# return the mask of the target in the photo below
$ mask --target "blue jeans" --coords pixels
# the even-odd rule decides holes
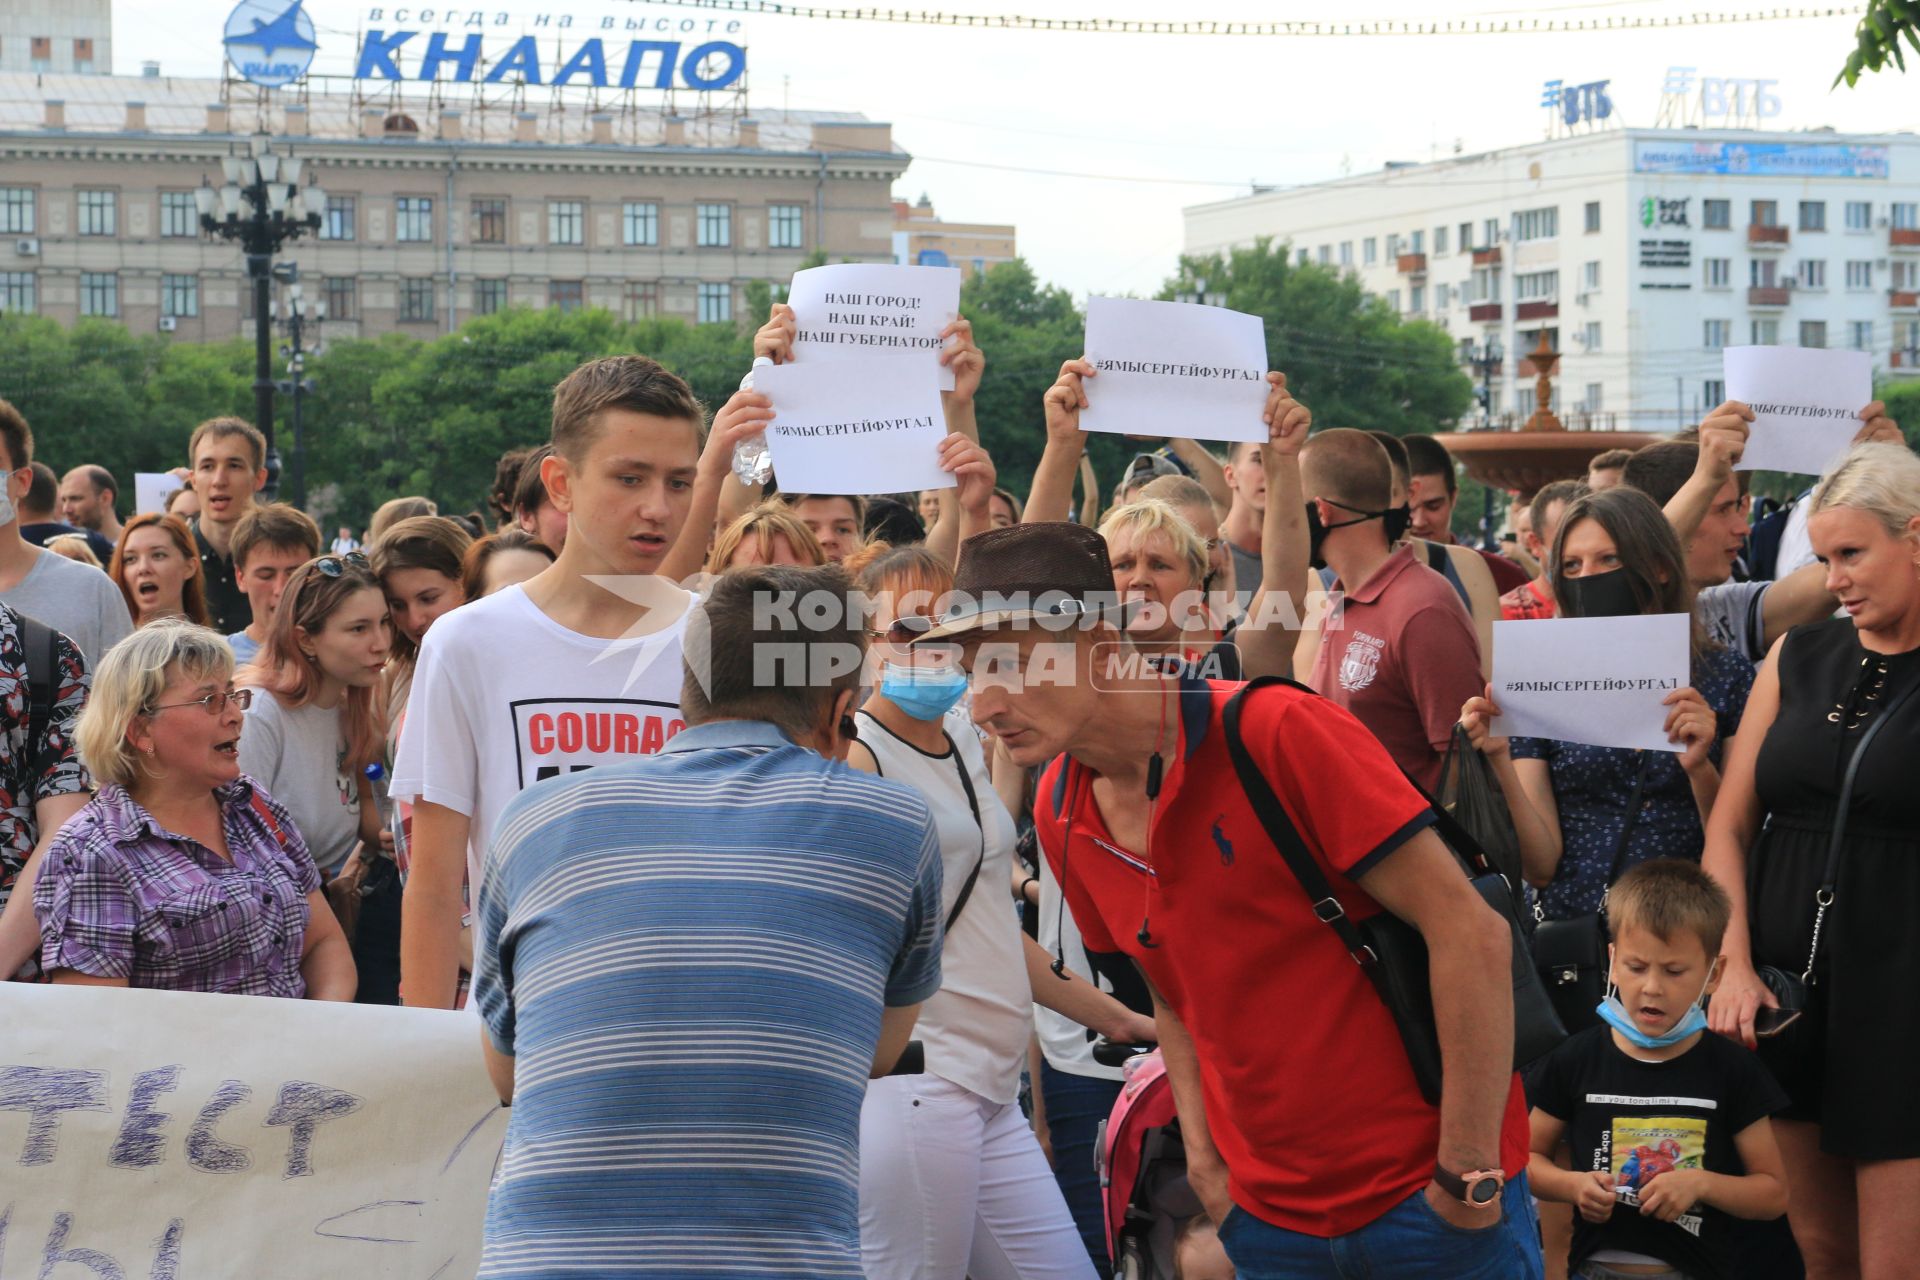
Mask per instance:
[[[1054,1175],[1071,1215],[1097,1271],[1104,1280],[1111,1275],[1111,1262],[1105,1236],[1103,1194],[1095,1169],[1095,1150],[1100,1123],[1109,1117],[1122,1087],[1120,1082],[1060,1072],[1043,1060],[1040,1083],[1054,1160]]]
[[[1426,1201],[1424,1188],[1363,1228],[1331,1239],[1302,1234],[1268,1224],[1236,1206],[1218,1232],[1240,1280],[1428,1280],[1542,1280],[1544,1267],[1534,1208],[1524,1175],[1508,1184],[1502,1196],[1503,1217],[1497,1225],[1471,1230],[1457,1227],[1440,1218]]]

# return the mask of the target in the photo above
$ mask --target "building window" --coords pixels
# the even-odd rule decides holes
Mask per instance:
[[[1874,326],[1873,321],[1852,321],[1850,325],[1850,345],[1853,350],[1867,351],[1872,349]]]
[[[1318,247],[1317,254],[1317,260],[1319,264],[1324,266],[1331,265],[1332,259],[1332,246],[1324,244]]]
[[[409,278],[401,281],[398,321],[421,323],[434,321],[435,316],[435,281],[430,278]]]
[[[1803,232],[1822,232],[1826,231],[1826,205],[1824,201],[1803,201],[1798,203],[1798,229]]]
[[[1867,291],[1872,289],[1872,260],[1851,260],[1846,263],[1846,286],[1851,291]]]
[[[1774,319],[1755,319],[1751,320],[1751,345],[1777,345],[1779,341],[1779,322]]]
[[[0,272],[0,312],[31,314],[36,311],[36,278],[33,272]]]
[[[0,233],[24,235],[34,234],[36,225],[35,189],[22,187],[0,187]]]
[[[1363,266],[1374,266],[1377,262],[1377,239],[1369,237],[1362,242],[1363,258]]]
[[[1396,260],[1402,251],[1402,239],[1397,233],[1386,237],[1385,253],[1389,260]]]
[[[351,320],[357,317],[356,282],[353,277],[336,277],[323,278],[323,298],[327,309],[326,318],[332,320]]]
[[[1720,350],[1731,344],[1731,321],[1724,319],[1706,319],[1704,323],[1704,347],[1709,350]]]
[[[548,307],[564,312],[579,311],[584,305],[583,282],[578,280],[550,280],[548,291]]]
[[[324,240],[353,241],[356,237],[356,198],[351,196],[328,195],[326,199],[326,205],[319,237]]]
[[[1425,254],[1425,230],[1416,230],[1411,233],[1411,239],[1409,252],[1416,255]]]
[[[1601,229],[1601,205],[1598,201],[1585,203],[1585,232],[1589,234],[1598,233]]]
[[[1848,201],[1845,206],[1845,226],[1848,231],[1869,231],[1871,227],[1871,217],[1872,209],[1871,202],[1863,201]]]
[[[1749,286],[1756,288],[1780,288],[1777,267],[1777,260],[1770,258],[1749,260],[1750,272]]]
[[[72,40],[74,71],[83,73],[90,71],[94,56],[94,46],[91,38],[77,38]]]
[[[1514,296],[1516,303],[1536,300],[1553,300],[1557,298],[1558,280],[1557,270],[1532,273],[1519,273],[1514,276]]]
[[[1306,266],[1309,260],[1309,251],[1303,247],[1296,250],[1295,260],[1295,264],[1299,266]]]
[[[190,274],[163,274],[161,278],[161,312],[163,316],[192,318],[199,315],[198,277]]]
[[[798,249],[804,247],[803,220],[803,207],[795,203],[770,206],[768,218],[768,247],[775,249]]]
[[[630,322],[656,317],[659,311],[659,290],[656,282],[628,282],[623,288],[622,305],[623,319]]]
[[[1908,321],[1899,321],[1894,324],[1892,332],[1892,349],[1906,353],[1910,362],[1920,355],[1920,323]]]
[[[35,36],[30,38],[30,70],[36,73],[46,73],[51,71],[51,37]]]
[[[1600,321],[1590,321],[1585,324],[1583,334],[1583,341],[1586,352],[1590,354],[1600,351],[1602,347],[1602,327]]]
[[[1556,206],[1519,212],[1515,219],[1515,240],[1526,241],[1553,238],[1557,236],[1558,211]]]
[[[1891,263],[1891,275],[1890,280],[1891,288],[1898,291],[1912,291],[1920,287],[1920,263],[1902,260],[1897,260]]]
[[[1805,260],[1800,263],[1798,278],[1798,286],[1804,290],[1824,290],[1827,285],[1825,270],[1826,262],[1822,260]]]
[[[1423,314],[1425,310],[1425,286],[1415,285],[1410,287],[1409,298],[1409,312],[1417,314]]]
[[[1775,200],[1755,200],[1750,202],[1750,224],[1756,226],[1773,227],[1778,225],[1778,206]]]
[[[1704,286],[1709,289],[1730,289],[1730,259],[1722,258],[1703,258],[1704,270]]]
[[[112,236],[116,234],[116,223],[117,195],[114,191],[92,190],[82,190],[77,193],[79,204],[79,234],[85,236]]]
[[[1821,348],[1827,347],[1827,326],[1825,321],[1804,320],[1799,323],[1799,343],[1800,347]]]
[[[1340,243],[1338,250],[1338,257],[1339,265],[1343,267],[1351,267],[1353,263],[1353,242],[1349,241]]]
[[[1587,383],[1585,389],[1583,406],[1589,413],[1597,413],[1602,409],[1603,383]]]
[[[623,206],[623,243],[628,246],[653,246],[658,244],[658,204],[651,202],[626,202]]]
[[[1725,386],[1722,380],[1713,379],[1702,381],[1702,399],[1704,404],[1708,405],[1717,406],[1725,402]]]
[[[119,315],[117,274],[84,272],[80,275],[80,294],[81,312],[83,316],[115,317]]]
[[[1440,226],[1433,229],[1433,236],[1434,252],[1436,256],[1442,256],[1448,254],[1448,227]]]
[[[1401,292],[1397,288],[1389,291],[1387,296],[1390,308],[1395,314],[1401,314]]]
[[[1469,252],[1472,248],[1472,222],[1461,222],[1458,227],[1458,238],[1460,252]]]
[[[1600,288],[1601,272],[1601,263],[1597,261],[1589,261],[1583,265],[1583,289],[1587,291],[1595,291]]]
[[[703,324],[712,323],[729,323],[732,319],[732,285],[724,283],[700,283],[698,287],[698,322]]]
[[[475,279],[473,286],[473,310],[476,315],[492,315],[502,310],[506,306],[507,292],[507,283],[505,279],[495,278],[493,279]]]
[[[1444,312],[1449,308],[1452,300],[1452,287],[1443,281],[1435,287],[1435,306],[1437,311]]]
[[[400,242],[429,242],[433,239],[432,222],[432,199],[425,197],[403,197],[396,199],[396,240]],[[424,318],[431,319],[431,304],[428,313]]]
[[[563,201],[550,201],[548,205],[549,221],[549,243],[553,245],[584,245],[584,202],[567,200]]]
[[[697,234],[696,243],[698,247],[729,247],[731,243],[731,205],[702,203],[696,205]]]
[[[171,238],[192,237],[198,233],[198,212],[192,192],[161,192],[160,197],[160,236]]]
[[[1703,228],[1708,230],[1729,229],[1731,225],[1731,202],[1726,199],[1704,199],[1703,204]]]
[[[1907,230],[1920,229],[1920,203],[1910,202],[1895,202],[1890,206],[1891,224],[1893,229]]]
[[[481,244],[505,244],[507,237],[507,201],[503,198],[480,198],[473,200],[471,207],[473,223],[473,242]]]
[[[1468,287],[1467,302],[1472,303],[1498,303],[1500,299],[1500,274],[1496,268],[1474,268],[1471,274]]]

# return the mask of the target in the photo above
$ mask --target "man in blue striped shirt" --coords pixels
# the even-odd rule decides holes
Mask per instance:
[[[765,567],[722,576],[689,622],[682,709],[689,726],[660,753],[534,784],[506,807],[489,849],[479,906],[475,996],[485,1023],[487,1067],[513,1112],[487,1215],[482,1277],[656,1276],[780,1280],[859,1279],[858,1130],[866,1079],[891,1067],[906,1043],[918,1005],[940,987],[940,854],[929,811],[915,790],[848,769],[844,757],[864,638],[862,619],[755,607],[819,590],[848,601],[848,578],[832,566],[817,570]],[[775,680],[765,679],[769,654],[804,659]],[[794,671],[843,673],[807,681]]]

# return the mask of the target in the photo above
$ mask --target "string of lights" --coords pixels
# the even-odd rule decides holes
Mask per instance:
[[[1309,19],[1250,21],[1125,19],[1100,17],[1059,18],[1014,14],[976,14],[885,8],[855,8],[783,3],[779,0],[644,0],[651,4],[745,15],[1003,30],[1098,34],[1315,38],[1577,34],[1662,30],[1764,21],[1790,21],[1860,16],[1865,6],[1789,7],[1737,12],[1699,12],[1678,14],[1616,15],[1570,18],[1506,17],[1429,21],[1402,19]]]

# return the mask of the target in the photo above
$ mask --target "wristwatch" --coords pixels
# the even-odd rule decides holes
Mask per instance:
[[[1456,1174],[1437,1164],[1432,1180],[1445,1192],[1471,1209],[1488,1210],[1498,1206],[1505,1185],[1505,1175],[1500,1169],[1488,1169]]]

